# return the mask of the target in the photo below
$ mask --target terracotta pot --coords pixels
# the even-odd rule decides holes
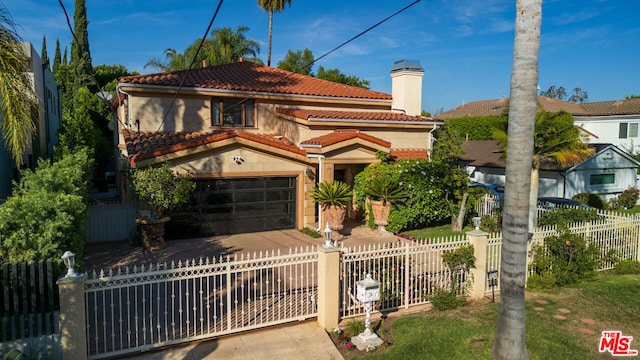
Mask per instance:
[[[385,231],[384,227],[388,224],[388,218],[390,214],[391,208],[391,203],[386,201],[386,204],[381,201],[376,201],[372,200],[371,202],[373,217],[374,215],[374,221],[381,231]]]
[[[325,212],[326,216],[326,220],[329,224],[329,228],[334,231],[338,231],[342,230],[344,226],[344,222],[346,215],[346,206],[337,206],[333,205],[324,207]]]

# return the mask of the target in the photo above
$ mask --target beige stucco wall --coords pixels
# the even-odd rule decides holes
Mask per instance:
[[[173,97],[153,96],[155,97],[135,96],[129,97],[131,113],[128,119],[133,129],[138,129],[135,120],[140,120],[140,131],[157,131],[159,128],[164,131],[205,131],[210,129],[211,117],[210,101],[208,97],[181,97],[176,100],[170,110],[169,109]]]

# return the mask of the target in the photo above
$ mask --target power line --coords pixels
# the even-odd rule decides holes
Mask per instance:
[[[311,63],[305,65],[304,67],[312,65],[316,62],[332,53],[347,44],[363,35],[399,14],[411,7],[421,0],[415,0],[414,2],[408,5],[389,16],[370,27],[363,31],[329,51],[319,57],[314,59]]]

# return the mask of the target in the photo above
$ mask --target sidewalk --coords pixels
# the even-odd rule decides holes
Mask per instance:
[[[190,344],[182,346],[176,346],[135,356],[126,357],[132,360],[175,360],[179,359],[190,360],[211,360],[215,359],[236,360],[267,360],[294,359],[317,360],[339,360],[343,358],[325,331],[313,320],[297,323],[224,337],[204,342]]]

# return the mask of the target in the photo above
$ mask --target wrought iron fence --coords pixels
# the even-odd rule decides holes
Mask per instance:
[[[234,256],[210,260],[206,259],[177,262],[89,273],[85,285],[85,301],[87,320],[88,358],[99,358],[120,355],[180,343],[211,338],[218,336],[307,318],[316,316],[317,262],[317,251],[313,248],[291,250],[287,255],[276,252]]]

